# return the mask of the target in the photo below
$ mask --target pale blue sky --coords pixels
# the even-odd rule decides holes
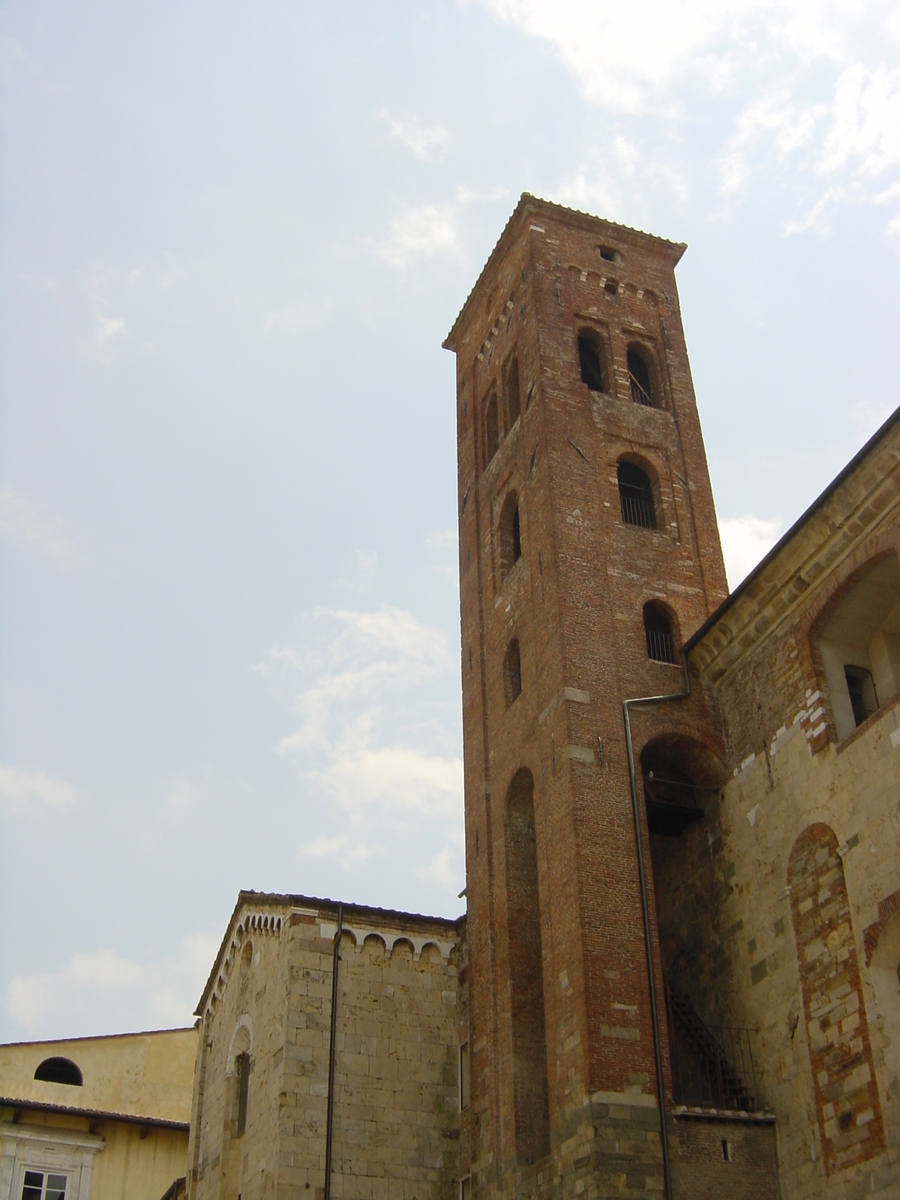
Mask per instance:
[[[106,1032],[187,1022],[240,887],[303,892],[455,916],[463,883],[453,360],[439,346],[523,189],[689,243],[677,279],[732,585],[895,407],[900,253],[900,7],[895,3],[615,3],[536,0],[406,4],[1,3],[2,121],[0,347],[0,905],[0,1040]]]

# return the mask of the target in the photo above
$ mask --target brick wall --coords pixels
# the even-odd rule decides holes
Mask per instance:
[[[538,1178],[588,1156],[587,1177],[598,1180],[603,1139],[584,1113],[592,1095],[616,1096],[617,1136],[631,1147],[648,1195],[658,1177],[659,1133],[647,1129],[647,1112],[654,1112],[655,1076],[642,917],[621,705],[626,697],[681,689],[681,669],[648,659],[642,608],[650,600],[664,602],[679,632],[697,628],[725,596],[726,587],[702,440],[680,319],[673,268],[684,248],[524,197],[447,342],[457,357],[461,617],[466,818],[470,1028],[473,1048],[473,1179],[476,1187],[538,1188]],[[524,944],[510,922],[519,909],[507,845],[510,784],[522,769],[534,779],[535,911],[539,916],[551,1155],[528,1183],[522,1177],[516,1123],[517,981]],[[715,743],[717,725],[703,687],[688,704],[634,714],[636,754],[653,738],[676,733]],[[652,481],[657,529],[638,528],[623,521],[616,467],[621,459],[640,464]],[[590,329],[601,345],[606,392],[591,391],[581,378],[577,336]],[[518,504],[522,558],[506,573],[500,515],[513,491]],[[638,346],[650,369],[656,407],[634,403],[626,356]],[[522,693],[511,705],[504,684],[505,651],[514,636],[519,642]],[[510,422],[503,380],[515,355],[521,414]],[[484,426],[494,396],[499,412],[497,452]]]

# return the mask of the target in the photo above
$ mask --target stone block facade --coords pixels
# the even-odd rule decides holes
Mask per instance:
[[[338,906],[306,898],[242,893],[198,1011],[203,1039],[196,1069],[188,1196],[322,1200],[325,1175],[334,957]],[[344,905],[335,1009],[331,1195],[342,1200],[456,1200],[460,1178],[459,1012],[459,964],[464,943],[461,923]],[[248,1072],[242,1101],[242,1071]]]

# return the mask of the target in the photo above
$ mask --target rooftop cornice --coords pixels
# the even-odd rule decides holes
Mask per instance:
[[[482,289],[482,283],[515,242],[526,216],[530,219],[542,217],[599,234],[610,234],[631,242],[645,242],[666,250],[670,254],[674,268],[686,249],[686,243],[677,243],[588,213],[539,198],[525,192],[521,196],[517,205],[506,224],[442,345],[446,349],[455,351],[458,345],[460,328],[468,314],[475,297]]]
[[[887,513],[900,502],[900,411],[899,407],[755,568],[684,646],[694,666],[712,681],[721,678],[780,623],[808,601],[807,592],[883,524]]]

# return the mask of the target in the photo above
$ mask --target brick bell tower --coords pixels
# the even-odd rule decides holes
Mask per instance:
[[[657,1057],[671,1092],[653,873],[648,864],[650,946],[656,979],[660,1055],[655,1055],[642,903],[622,707],[627,698],[677,692],[684,686],[679,647],[728,595],[711,490],[673,273],[686,247],[523,195],[445,342],[457,360],[458,482],[467,877],[470,1101],[463,1122],[464,1195],[662,1196],[664,1176],[657,1097]],[[659,806],[647,785],[657,761],[675,778],[698,778],[684,747],[715,744],[715,725],[697,691],[689,701],[636,710],[633,718],[644,855],[649,865],[654,830],[691,819],[688,805]]]

